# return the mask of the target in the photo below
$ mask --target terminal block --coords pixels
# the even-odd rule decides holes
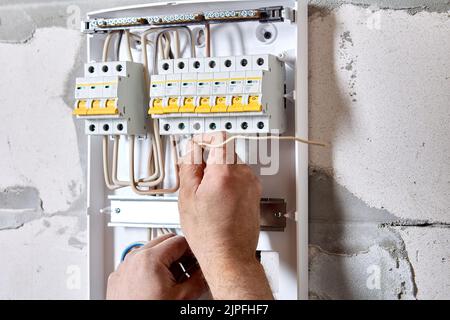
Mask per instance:
[[[151,77],[149,114],[154,118],[160,119],[160,130],[162,135],[178,134],[192,134],[219,131],[227,131],[233,133],[268,133],[272,130],[276,130],[281,133],[285,131],[285,106],[284,99],[285,69],[284,64],[274,55],[261,55],[162,60],[158,63],[158,74]]]
[[[114,61],[116,62],[94,63],[89,63],[85,65],[85,77],[76,79],[75,97],[76,101],[74,106],[73,115],[85,120],[85,132],[89,135],[140,135],[145,134],[146,130],[147,107],[148,99],[145,93],[143,65],[138,63]]]
[[[273,22],[282,22],[286,20],[294,20],[294,12],[289,8],[281,6],[273,6],[256,9],[224,10],[185,12],[182,14],[176,14],[149,16],[136,16],[113,18],[100,18],[87,20],[82,23],[82,31],[86,33],[92,33],[103,32],[106,30],[115,30],[119,28],[146,28],[150,26],[163,26],[186,25],[194,25],[203,24],[207,22],[211,24],[220,23],[230,23],[250,21],[258,21],[262,23]]]

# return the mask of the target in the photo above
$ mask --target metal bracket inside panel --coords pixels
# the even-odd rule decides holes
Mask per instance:
[[[163,198],[161,197],[154,199],[145,198],[141,199],[122,199],[111,195],[111,218],[109,226],[135,227],[152,228],[179,228],[180,224],[179,219],[178,206],[178,202],[177,198]],[[260,205],[261,218],[260,216],[261,231],[283,231],[286,227],[286,202],[282,199],[262,199]]]

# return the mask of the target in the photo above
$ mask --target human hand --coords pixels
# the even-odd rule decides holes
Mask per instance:
[[[189,279],[181,283],[177,283],[170,269],[171,265],[176,261],[189,252],[189,247],[184,237],[171,234],[167,234],[151,241],[141,248],[134,250],[127,254],[123,263],[121,263],[117,270],[110,275],[108,280],[107,299],[112,300],[165,300],[188,299],[198,299],[206,289],[206,285],[200,268],[191,274]]]
[[[211,148],[206,163],[195,160],[203,159],[203,151],[197,143],[193,142],[190,146],[190,150],[182,162],[180,169],[180,181],[179,208],[182,229],[194,254],[198,260],[213,294],[214,298],[239,299],[271,299],[272,295],[262,268],[255,256],[260,228],[260,208],[261,184],[248,165],[242,164],[237,164],[237,158],[233,149],[229,147]],[[216,144],[224,141],[225,135],[215,135],[203,137],[203,141],[210,144]],[[230,154],[234,162],[230,163]]]

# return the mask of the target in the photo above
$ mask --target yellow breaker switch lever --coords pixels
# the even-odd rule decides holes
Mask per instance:
[[[177,97],[173,97],[169,98],[167,107],[163,108],[165,114],[166,113],[178,113],[179,111],[180,106],[179,105],[179,98]]]
[[[152,100],[152,103],[148,111],[148,114],[152,115],[153,114],[162,114],[164,113],[163,108],[163,99],[161,98],[156,98]]]
[[[226,112],[228,108],[227,104],[227,100],[226,97],[217,97],[215,103],[216,104],[212,107],[211,112]]]
[[[201,96],[199,105],[195,110],[195,112],[200,113],[208,113],[211,111],[210,98],[208,97],[202,97]]]
[[[116,105],[116,100],[114,100],[108,99],[110,100],[106,100],[105,105],[106,106],[102,107],[102,102],[99,100],[93,100],[92,105],[92,107],[88,109],[87,114],[88,116],[93,115],[116,115],[119,113],[117,108]]]
[[[82,116],[86,116],[88,111],[87,108],[87,101],[85,100],[80,100],[78,101],[77,101],[75,109],[73,111],[73,115]]]
[[[191,113],[195,112],[195,101],[193,97],[186,97],[185,99],[184,97],[183,105],[180,107],[179,112],[186,113]]]
[[[101,100],[94,100],[91,102],[91,106],[88,106],[88,102],[85,100],[78,100],[76,107],[73,112],[74,115],[83,116],[111,115],[117,115],[119,112],[116,106],[116,100],[106,100],[103,108]]]
[[[262,110],[262,105],[261,105],[259,96],[250,96],[249,99],[248,104],[244,107],[244,111],[246,111],[261,112]]]
[[[236,96],[232,98],[232,103],[230,107],[228,108],[228,112],[243,112],[244,110],[243,96]]]
[[[113,114],[115,115],[119,113],[117,106],[117,100],[109,99],[106,102],[106,107],[108,114]]]

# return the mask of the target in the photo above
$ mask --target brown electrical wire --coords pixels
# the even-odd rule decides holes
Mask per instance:
[[[211,57],[211,28],[209,23],[206,23],[205,26],[205,56],[207,57]]]

